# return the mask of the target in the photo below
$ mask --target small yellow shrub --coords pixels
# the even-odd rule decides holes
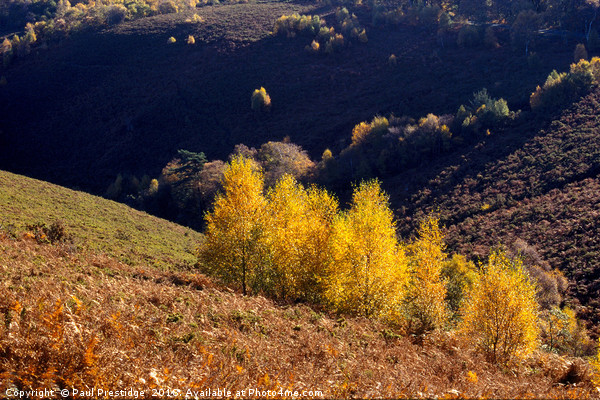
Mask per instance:
[[[320,48],[320,43],[315,40],[313,40],[311,44],[311,48],[314,52],[318,52]]]
[[[271,105],[271,99],[265,88],[261,87],[260,89],[255,89],[251,97],[251,106],[252,110],[257,111],[264,111],[269,109]]]
[[[197,14],[194,14],[190,19],[186,20],[186,22],[195,23],[201,23],[205,21],[204,18],[203,18]]]
[[[397,57],[393,54],[391,54],[388,59],[388,65],[392,67],[393,67],[397,65]]]

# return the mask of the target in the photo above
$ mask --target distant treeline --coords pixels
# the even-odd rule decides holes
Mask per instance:
[[[318,16],[283,16],[275,23],[274,32],[290,35],[308,32],[314,36],[314,41],[307,46],[307,50],[333,52],[344,46],[344,39],[352,38],[362,42],[367,42],[367,26],[419,25],[438,35],[440,43],[443,47],[454,22],[458,22],[462,28],[459,33],[458,44],[467,46],[485,42],[492,45],[496,40],[493,28],[485,32],[478,32],[476,25],[493,23],[510,28],[512,43],[528,52],[533,45],[540,29],[547,28],[567,30],[585,39],[587,47],[595,50],[600,48],[600,37],[597,32],[598,2],[591,0],[531,0],[515,1],[493,0],[488,1],[468,0],[398,0],[394,1],[358,0],[329,0],[314,2],[338,6],[335,17],[337,25],[336,31],[325,26]],[[0,33],[10,40],[17,36],[29,35],[28,44],[32,45],[31,32],[44,44],[48,41],[63,37],[72,31],[85,27],[119,24],[124,21],[160,14],[184,12],[190,15],[190,22],[199,22],[203,20],[193,13],[199,6],[217,4],[220,0],[107,0],[100,2],[89,0],[11,0],[0,3]],[[227,0],[224,2],[247,2],[248,0]],[[354,12],[361,14],[361,22]],[[364,15],[372,15],[368,21]]]

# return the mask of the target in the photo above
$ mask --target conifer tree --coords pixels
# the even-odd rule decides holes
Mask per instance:
[[[536,300],[536,289],[535,284],[531,282],[524,269],[520,259],[511,260],[502,252],[497,251],[491,254],[487,265],[477,280],[462,309],[463,319],[460,328],[464,333],[475,339],[479,347],[488,357],[493,362],[507,362],[516,357],[527,355],[536,348],[538,336],[538,304]]]
[[[331,243],[332,264],[326,293],[330,303],[338,310],[370,317],[382,317],[392,319],[397,316],[407,279],[406,274],[406,262],[403,250],[397,242],[393,216],[388,204],[388,196],[383,193],[377,180],[362,183],[355,189],[350,210],[344,214],[339,215],[334,221]]]
[[[217,196],[214,202],[214,210],[206,215],[206,238],[200,249],[200,262],[205,271],[218,276],[226,282],[238,283],[245,295],[250,287],[255,291],[261,291],[270,285],[268,273],[266,266],[266,252],[264,218],[266,205],[266,201],[263,192],[263,177],[252,160],[236,155],[225,170],[222,182],[223,186],[223,192]]]

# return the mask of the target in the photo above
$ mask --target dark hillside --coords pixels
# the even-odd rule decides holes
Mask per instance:
[[[510,207],[497,210],[485,215],[470,218],[451,228],[452,245],[461,251],[472,251],[481,253],[488,246],[494,246],[500,243],[514,244],[519,238],[530,245],[552,265],[561,269],[571,278],[571,294],[585,306],[579,311],[585,318],[596,323],[600,320],[600,303],[598,297],[600,290],[600,238],[598,234],[600,230],[600,180],[596,177],[571,183],[560,189],[554,189],[543,195],[525,199]],[[598,324],[593,332],[599,335]]]
[[[183,14],[162,15],[125,23],[99,32],[87,31],[75,34],[58,45],[18,60],[5,72],[8,84],[0,88],[1,111],[0,167],[55,182],[102,193],[118,173],[148,174],[155,176],[179,148],[205,152],[209,158],[224,158],[238,142],[256,146],[266,141],[290,136],[291,140],[305,147],[313,157],[319,157],[325,148],[341,149],[355,124],[378,113],[420,117],[428,113],[452,113],[477,90],[487,87],[494,96],[506,98],[512,108],[526,106],[528,96],[553,68],[564,69],[572,59],[572,46],[553,43],[539,47],[540,66],[532,69],[524,58],[515,54],[508,44],[496,49],[462,49],[451,43],[443,50],[432,32],[417,27],[369,28],[370,14],[359,12],[359,19],[368,27],[368,44],[353,43],[341,52],[329,56],[306,53],[303,48],[311,41],[306,37],[289,38],[269,36],[274,22],[281,15],[296,12],[321,14],[332,25],[334,18],[332,9],[319,9],[299,3],[260,3],[202,7],[197,12],[205,21],[191,24]],[[267,115],[256,115],[250,108],[250,93],[263,85],[272,97],[273,107]],[[393,52],[399,64],[392,69],[386,61]],[[196,44],[186,45],[188,35],[195,36]],[[178,40],[173,45],[166,42],[171,35]],[[449,43],[456,40],[451,33]]]
[[[534,128],[541,123],[525,115],[526,121],[496,132],[464,154],[460,154],[441,159],[417,178],[408,173],[387,182],[390,187],[401,187],[403,192],[395,191],[396,204],[404,204],[403,212],[408,218],[428,211],[438,211],[449,228],[449,245],[454,250],[484,257],[491,246],[502,244],[510,246],[519,238],[537,250],[553,267],[563,270],[571,280],[572,293],[585,307],[580,311],[596,324],[600,319],[598,299],[600,263],[600,243],[597,238],[600,227],[598,176],[600,169],[600,142],[598,109],[600,100],[600,91],[596,90],[560,114],[554,122],[544,124],[542,129]]]

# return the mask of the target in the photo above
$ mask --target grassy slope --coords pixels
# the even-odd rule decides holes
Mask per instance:
[[[49,225],[56,221],[61,221],[66,229],[66,233],[73,236],[75,245],[79,248],[102,252],[130,263],[144,263],[162,268],[194,263],[195,259],[193,252],[202,235],[194,231],[130,208],[125,205],[87,194],[6,172],[0,170],[0,226],[18,232],[23,232],[27,224],[43,223]]]
[[[564,70],[572,58],[572,49],[562,44],[540,42],[540,67],[531,69],[524,58],[506,45],[497,49],[460,49],[453,45],[455,35],[449,37],[446,49],[441,49],[434,32],[415,27],[384,29],[369,27],[371,15],[358,13],[362,23],[368,26],[369,43],[353,44],[342,52],[331,56],[309,54],[303,49],[312,40],[308,37],[286,38],[269,36],[274,22],[280,15],[296,12],[321,14],[331,26],[335,18],[330,9],[308,4],[271,2],[204,7],[197,10],[206,22],[198,24],[185,23],[187,15],[163,15],[126,23],[103,31],[77,33],[59,45],[17,61],[5,73],[9,84],[0,89],[0,168],[99,193],[121,172],[156,175],[179,148],[206,152],[209,158],[224,158],[238,142],[256,146],[266,141],[290,136],[291,140],[306,147],[314,157],[319,157],[325,148],[339,149],[348,141],[354,124],[388,112],[420,118],[428,113],[452,113],[477,90],[487,87],[492,95],[508,98],[512,108],[525,106],[529,95],[553,68]],[[266,115],[256,116],[250,109],[250,94],[260,86],[265,86],[273,101],[272,111]],[[387,59],[393,52],[399,61],[396,69],[387,66]],[[196,36],[196,44],[191,46],[184,43],[189,34]],[[169,46],[166,39],[173,35],[178,42]]]
[[[427,336],[419,343],[384,332],[386,328],[375,322],[359,319],[328,316],[302,305],[281,306],[261,297],[247,297],[216,286],[203,276],[184,271],[160,271],[136,262],[127,265],[107,255],[88,250],[75,251],[68,245],[39,244],[30,238],[16,239],[0,235],[0,316],[0,392],[14,386],[23,389],[41,389],[45,387],[144,390],[148,399],[152,389],[200,390],[222,388],[230,390],[320,390],[325,398],[431,398],[439,396],[450,398],[588,398],[593,396],[587,363],[579,359],[565,360],[547,353],[536,353],[509,372],[488,363],[476,353],[467,339],[448,333]],[[58,188],[30,181],[33,187],[21,186],[31,193],[41,189],[54,194]],[[112,215],[127,220],[130,210],[109,208]],[[97,231],[87,232],[87,241],[104,241],[104,235]],[[113,228],[127,230],[129,224],[113,220]],[[162,221],[154,221],[165,231],[174,227]],[[21,215],[40,215],[23,206]]]
[[[528,116],[514,125],[496,132],[463,154],[450,155],[421,170],[418,176],[408,173],[391,179],[387,184],[394,193],[395,204],[405,206],[405,216],[410,217],[434,210],[439,211],[445,224],[449,227],[449,244],[452,250],[484,258],[491,246],[502,244],[509,246],[517,239],[523,240],[536,249],[553,267],[561,269],[571,280],[572,294],[586,306],[580,310],[594,325],[595,332],[599,335],[600,309],[597,295],[600,282],[600,244],[597,233],[600,229],[598,209],[600,198],[598,175],[600,171],[600,142],[598,110],[600,106],[600,90],[596,90],[558,115],[552,122],[545,122]],[[402,192],[394,189],[396,186],[407,190]]]

